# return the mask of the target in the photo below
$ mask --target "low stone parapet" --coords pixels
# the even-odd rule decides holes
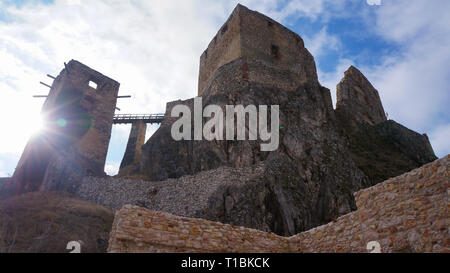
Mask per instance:
[[[449,225],[448,227],[449,215],[450,155],[405,174],[388,180],[373,187],[355,193],[358,210],[340,217],[335,221],[291,237],[282,237],[271,233],[199,219],[176,216],[135,206],[127,205],[117,211],[109,241],[109,252],[233,252],[244,253],[275,252],[279,253],[324,252],[450,252]]]

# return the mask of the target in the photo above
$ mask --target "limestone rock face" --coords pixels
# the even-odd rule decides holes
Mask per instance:
[[[275,25],[271,19],[238,6],[239,21],[232,23],[237,17],[233,15],[214,39],[201,58],[201,74],[199,92],[202,96],[203,108],[209,105],[219,105],[225,113],[226,105],[256,105],[278,105],[280,122],[279,145],[277,150],[270,152],[261,152],[261,140],[189,140],[175,141],[171,135],[171,126],[176,119],[170,117],[171,109],[178,104],[186,105],[191,111],[192,137],[194,133],[194,99],[168,103],[165,118],[161,126],[142,148],[143,153],[139,174],[160,182],[160,187],[173,187],[173,183],[182,183],[186,176],[194,183],[201,183],[202,189],[195,187],[184,187],[184,194],[178,196],[181,200],[181,204],[161,208],[151,201],[145,201],[144,206],[177,214],[187,213],[194,216],[273,232],[283,235],[291,235],[331,221],[337,217],[356,209],[353,193],[380,181],[384,168],[375,169],[369,164],[378,159],[384,148],[393,149],[407,163],[396,167],[386,175],[392,175],[410,170],[412,157],[419,158],[415,164],[433,160],[431,147],[420,135],[391,124],[374,128],[387,120],[377,91],[357,68],[350,67],[337,87],[338,95],[337,110],[333,110],[330,91],[318,82],[314,60],[300,39],[295,47],[277,45],[296,36],[280,25]],[[188,212],[177,207],[193,198],[207,192],[208,198],[201,206],[187,207]],[[226,183],[231,176],[214,174],[215,170],[227,167],[236,169],[232,179],[241,177],[242,183]],[[356,131],[371,135],[380,142],[368,143],[371,138],[359,138],[352,136]],[[237,52],[236,56],[223,62],[220,53]],[[233,51],[231,37],[238,40],[241,50]],[[241,169],[258,167],[258,171],[250,176]],[[234,28],[238,22],[248,22],[250,26],[239,29]],[[177,196],[165,195],[154,198],[170,198],[176,200]],[[383,157],[387,165],[395,162],[388,157]],[[246,28],[255,27],[251,35],[246,33]],[[358,131],[361,126],[372,128],[367,131]],[[290,58],[299,60],[297,64],[289,62]],[[203,125],[210,119],[203,118]],[[250,125],[246,121],[247,133]],[[249,47],[253,43],[259,47]],[[245,43],[251,38],[252,43]]]
[[[422,135],[407,128],[399,124],[392,120],[388,120],[374,125],[363,124],[352,130],[344,130],[344,135],[348,140],[350,153],[355,163],[369,178],[372,186],[389,178],[394,177],[433,161],[437,159],[426,134]]]
[[[215,169],[221,166],[247,167],[262,163],[262,169],[257,177],[253,177],[252,183],[220,187],[209,198],[207,209],[197,216],[205,218],[274,232],[285,235],[291,235],[329,221],[356,208],[352,193],[369,185],[369,181],[362,171],[357,168],[351,158],[347,148],[337,129],[329,90],[316,83],[299,85],[295,91],[288,91],[256,82],[249,82],[239,77],[240,69],[246,63],[243,57],[222,67],[210,87],[223,92],[204,90],[203,107],[214,103],[224,109],[226,105],[279,105],[280,113],[280,147],[274,152],[261,152],[260,148],[261,140],[251,141],[205,141],[173,140],[170,133],[172,121],[166,120],[158,130],[143,147],[143,158],[140,170],[151,180],[164,180],[170,178],[178,178],[184,175],[194,175],[202,171]],[[180,103],[188,106],[194,114],[192,99]],[[211,179],[228,180],[226,176],[218,178],[211,175]],[[194,196],[199,192],[190,192]]]
[[[342,135],[347,140],[351,156],[356,164],[368,177],[372,186],[389,178],[397,176],[437,159],[432,148],[427,136],[419,134],[391,120],[387,120],[378,92],[359,70],[352,66],[345,73],[344,77],[337,86],[336,118]]]
[[[345,72],[344,77],[337,86],[337,96],[336,111],[337,115],[344,116],[347,121],[351,123],[364,123],[373,125],[387,120],[378,92],[361,72],[353,66],[349,66],[351,67]]]

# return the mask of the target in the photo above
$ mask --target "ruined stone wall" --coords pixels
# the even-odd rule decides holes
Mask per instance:
[[[240,38],[240,24],[239,9],[235,9],[226,22],[221,28],[200,57],[200,65],[198,89],[199,96],[209,82],[213,73],[220,67],[229,62],[237,58],[241,55]]]
[[[288,243],[285,238],[273,234],[251,229],[213,222],[200,219],[180,217],[161,212],[153,211],[138,207],[130,206],[126,206],[117,212],[110,238],[108,252],[286,252],[288,248]]]
[[[90,68],[76,61],[72,61],[67,64],[67,69],[63,71],[57,80],[63,88],[68,88],[68,81],[70,81],[70,86],[74,88],[73,92],[78,92],[82,94],[80,104],[85,112],[80,115],[88,115],[91,123],[86,133],[80,136],[80,140],[76,144],[76,148],[80,154],[96,163],[94,169],[90,170],[95,174],[103,173],[103,169],[105,164],[112,128],[112,122],[117,101],[117,97],[120,85],[117,81],[113,80]],[[96,89],[88,85],[91,80],[97,85]]]
[[[198,219],[186,218],[127,205],[117,212],[110,237],[108,252],[284,252],[368,252],[367,244],[372,241],[377,241],[380,245],[380,252],[450,252],[450,243],[448,222],[449,218],[450,154],[446,157],[362,191],[355,194],[358,210],[343,216],[330,223],[291,237],[281,237],[270,233]]]
[[[355,194],[358,210],[354,212],[341,217],[336,221],[300,234],[290,238],[291,251],[298,252],[366,252],[367,242],[376,241],[380,243],[382,252],[450,252],[450,245],[449,228],[448,223],[450,216],[449,190],[450,182],[450,156],[441,159],[405,174],[388,180],[373,187],[360,191]]]
[[[41,114],[45,123],[45,127],[40,134],[33,136],[28,143],[17,166],[13,178],[7,188],[9,194],[19,194],[32,191],[45,190],[49,191],[60,190],[74,191],[81,181],[82,177],[89,175],[104,175],[104,167],[111,134],[113,120],[119,87],[119,83],[86,66],[75,60],[71,60],[54,81],[47,98],[42,108]],[[90,87],[90,82],[95,83],[94,87]]]
[[[241,66],[237,67],[235,72],[239,74],[238,81],[246,81],[257,82],[270,87],[276,87],[291,91],[295,90],[301,84],[309,83],[318,84],[314,59],[305,47],[301,37],[267,16],[251,10],[239,4],[233,12],[230,17],[210,43],[200,59],[200,67],[198,91],[198,96],[203,95],[206,89],[211,86],[217,72],[222,66],[235,60],[241,58],[243,62]]]
[[[250,81],[259,82],[263,84],[277,86],[277,79],[284,74],[290,74],[291,80],[296,84],[291,88],[286,88],[286,90],[295,90],[298,85],[308,83],[317,83],[318,79],[314,59],[305,47],[302,38],[297,34],[270,18],[260,13],[244,8],[241,9],[241,36],[242,56],[259,61],[264,63],[264,65],[253,66],[248,67]],[[276,69],[281,70],[276,73]],[[281,85],[277,87],[283,88]]]

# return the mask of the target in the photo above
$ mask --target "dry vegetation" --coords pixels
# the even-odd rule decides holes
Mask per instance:
[[[65,193],[30,193],[20,196],[0,201],[0,253],[16,253],[20,252],[33,253],[67,253],[71,251],[66,248],[68,241],[82,241],[81,252],[106,252],[109,235],[114,215],[111,209],[88,202],[72,198]]]

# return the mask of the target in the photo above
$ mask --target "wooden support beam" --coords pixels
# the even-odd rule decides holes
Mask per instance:
[[[131,95],[125,95],[123,96],[117,96],[117,98],[131,98]]]
[[[115,107],[116,110],[121,111],[121,109],[117,107]]]
[[[47,77],[51,78],[55,80],[57,78],[49,74],[47,74]]]
[[[33,95],[33,98],[46,98],[49,96],[47,95]]]
[[[49,88],[51,88],[51,86],[45,83],[41,82],[39,83]]]

